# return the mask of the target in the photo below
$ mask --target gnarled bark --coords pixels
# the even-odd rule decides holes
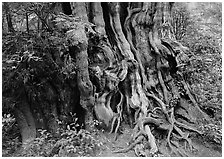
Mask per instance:
[[[91,103],[86,103],[86,99],[87,100],[93,100],[89,98],[91,98],[93,89],[92,84],[89,78],[88,63],[88,56],[87,51],[88,43],[86,35],[84,26],[81,27],[84,27],[80,30],[82,33],[80,36],[81,39],[81,36],[84,40],[77,44],[79,45],[75,46],[71,46],[70,54],[73,54],[70,56],[75,57],[75,58],[77,66],[77,80],[80,93],[81,103],[80,103],[83,107],[87,107],[88,104],[93,104],[92,101],[89,102]],[[73,2],[71,3],[73,14],[74,15],[80,18],[84,23],[88,21],[87,14],[85,6],[85,3],[81,3]]]
[[[148,155],[155,155],[158,151],[158,146],[155,138],[153,134],[156,133],[156,129],[161,129],[167,131],[167,144],[171,151],[174,152],[174,145],[172,141],[175,138],[179,140],[184,140],[191,146],[191,142],[185,130],[195,132],[200,134],[201,132],[191,125],[198,124],[199,118],[195,116],[206,117],[206,115],[201,111],[191,93],[178,68],[184,65],[188,60],[186,53],[187,49],[177,42],[172,31],[171,21],[172,19],[171,15],[172,3],[130,3],[124,5],[116,2],[112,3],[102,3],[103,15],[105,22],[106,33],[111,44],[111,52],[114,56],[116,61],[110,64],[112,66],[104,68],[95,66],[98,71],[95,70],[98,74],[97,78],[104,82],[103,88],[99,93],[95,107],[95,111],[99,120],[104,121],[107,126],[111,124],[111,132],[117,132],[119,126],[124,118],[121,114],[128,114],[129,122],[135,122],[134,133],[132,139],[133,143],[127,148],[115,152],[125,152],[135,147],[138,149],[136,145],[145,140],[147,140],[151,148]],[[120,6],[127,6],[127,15],[122,30],[121,17],[120,12],[121,12]],[[117,91],[121,94],[118,102],[114,105],[112,100],[116,98],[111,98]],[[182,110],[183,100],[188,101],[189,108],[185,108],[185,114]],[[95,23],[96,28],[103,26]],[[91,6],[99,5],[93,3]],[[92,53],[101,55],[97,52]],[[191,110],[194,110],[194,115]]]

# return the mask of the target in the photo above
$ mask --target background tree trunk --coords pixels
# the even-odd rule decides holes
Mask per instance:
[[[26,15],[26,24],[27,32],[29,35],[29,16],[27,12],[26,11],[25,17]],[[38,24],[38,30],[39,28],[39,22]]]
[[[102,50],[95,50],[89,53],[90,59],[93,54],[98,54],[100,63],[107,63],[105,55],[109,52],[115,58],[109,59],[109,64],[103,67],[94,63],[94,66],[89,68],[101,75],[96,74],[92,75],[105,82],[97,95],[96,101],[94,109],[98,119],[103,121],[107,126],[111,126],[111,132],[117,132],[122,120],[126,120],[123,114],[127,114],[129,121],[137,123],[134,127],[135,134],[132,140],[137,141],[126,149],[117,151],[118,152],[124,152],[135,146],[139,141],[148,140],[150,147],[150,154],[155,154],[159,151],[155,141],[156,129],[162,129],[167,131],[167,142],[171,151],[175,151],[174,146],[171,142],[175,135],[179,135],[178,139],[184,139],[191,147],[190,140],[185,137],[186,132],[181,130],[184,129],[200,133],[193,125],[197,125],[201,118],[207,117],[200,109],[189,89],[190,89],[183,77],[180,68],[188,62],[187,52],[188,50],[175,40],[171,24],[172,19],[171,12],[173,3],[151,3],[101,3],[103,14],[100,18],[100,9],[96,13],[95,8],[101,8],[98,3],[90,3],[89,8],[91,22],[95,24],[98,32],[104,35],[104,29],[107,35],[110,51],[103,49],[100,43],[98,44]],[[102,20],[106,23],[100,23],[94,19]],[[99,52],[104,51],[104,56]],[[98,86],[93,80],[93,85]],[[121,12],[126,14],[121,16]],[[147,138],[143,137],[145,133]]]
[[[10,32],[14,32],[14,30],[12,22],[12,17],[9,5],[7,2],[3,3],[3,6],[6,13],[5,12],[8,26],[8,31]]]

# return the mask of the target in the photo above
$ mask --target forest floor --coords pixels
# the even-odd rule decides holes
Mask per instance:
[[[113,153],[113,151],[127,147],[131,137],[131,133],[132,131],[129,127],[125,127],[122,134],[118,135],[116,142],[114,139],[115,135],[114,134],[110,134],[107,132],[99,132],[96,138],[101,141],[103,145],[102,146],[98,152],[97,151],[96,157],[136,157],[134,150],[131,150],[126,153]],[[193,138],[192,140],[192,144],[194,148],[194,152],[186,151],[185,152],[188,156],[189,157],[222,157],[222,149],[216,145],[213,144],[202,140],[202,139],[197,138]],[[174,155],[170,155],[169,150],[165,147],[167,146],[161,146],[160,145],[159,150],[162,154],[163,157],[181,157]]]
[[[114,140],[115,135],[114,133],[110,134],[109,132],[105,131],[102,129],[100,130],[96,128],[91,129],[95,132],[92,134],[95,139],[99,141],[102,145],[94,154],[90,154],[89,156],[96,157],[136,157],[135,153],[133,149],[125,153],[114,153],[113,151],[125,148],[127,148],[130,141],[131,136],[132,132],[132,129],[128,126],[123,125],[122,134],[117,135],[117,140]],[[204,138],[200,137],[194,137],[190,139],[192,139],[192,143],[193,147],[194,147],[193,152],[188,151],[190,150],[184,151],[187,155],[189,157],[222,157],[222,150],[221,145],[216,145],[212,143],[205,141]],[[170,154],[170,152],[167,147],[163,144],[160,144],[159,148],[160,156],[158,157],[183,157],[172,154]],[[3,157],[21,157],[21,152],[18,150],[12,154]]]

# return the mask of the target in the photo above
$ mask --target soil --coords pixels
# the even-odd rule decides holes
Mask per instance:
[[[131,150],[126,153],[114,153],[113,151],[120,149],[126,148],[128,145],[131,137],[131,133],[133,131],[128,127],[127,127],[123,129],[123,133],[118,135],[117,140],[114,140],[115,135],[114,134],[110,134],[101,130],[97,136],[97,137],[102,143],[103,144],[101,149],[97,152],[96,157],[136,157],[134,150]],[[195,137],[193,138],[192,139],[192,144],[194,148],[192,152],[190,150],[186,150],[182,149],[188,157],[222,157],[222,151],[221,146],[215,145],[211,143],[204,141],[201,139]],[[162,154],[159,156],[166,157],[182,157],[179,155],[170,154],[170,152],[166,146],[160,145],[159,150]]]

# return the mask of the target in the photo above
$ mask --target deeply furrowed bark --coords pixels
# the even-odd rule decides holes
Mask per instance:
[[[92,95],[92,93],[93,89],[92,84],[89,78],[88,63],[88,56],[87,51],[88,43],[86,35],[84,31],[83,30],[83,34],[81,35],[87,41],[82,41],[84,42],[78,44],[78,46],[71,46],[70,54],[75,54],[75,56],[77,67],[77,80],[79,88],[81,100],[81,105],[83,105],[83,107],[87,107],[85,106],[89,104],[85,102],[86,98],[88,100]],[[85,6],[85,3],[78,3],[74,2],[70,4],[72,5],[71,6],[76,9],[72,9],[74,15],[81,18],[83,22],[87,22],[88,20],[87,14]],[[74,58],[74,55],[70,55],[73,56]]]
[[[76,54],[71,57],[75,57],[77,68],[77,82],[80,93],[80,104],[83,108],[87,110],[86,113],[86,123],[90,123],[92,119],[92,115],[91,113],[92,107],[94,103],[93,91],[93,87],[92,83],[89,78],[89,74],[88,65],[89,67],[88,60],[88,55],[87,51],[88,45],[88,41],[84,26],[82,26],[82,35],[79,35],[85,40],[81,42],[79,42],[77,46],[71,46],[70,54]],[[86,11],[85,3],[71,2],[72,14],[77,17],[81,18],[81,21],[85,23],[86,22],[88,22],[87,12]],[[85,126],[90,127],[88,124]]]
[[[129,121],[131,122],[135,121],[133,138],[131,140],[136,141],[127,148],[115,152],[125,152],[133,148],[144,139],[148,140],[150,147],[150,154],[154,155],[158,152],[158,148],[156,144],[156,140],[150,128],[167,130],[167,143],[172,152],[174,151],[172,139],[175,136],[188,142],[191,148],[190,139],[184,134],[186,134],[182,129],[195,132],[200,134],[201,132],[186,122],[182,123],[175,116],[175,111],[179,110],[178,105],[182,105],[182,98],[187,98],[183,100],[188,100],[194,104],[188,106],[193,108],[200,117],[205,117],[205,114],[201,111],[192,95],[188,89],[186,82],[182,78],[177,80],[176,76],[182,77],[182,73],[178,71],[178,67],[188,60],[186,53],[187,49],[177,42],[172,32],[171,21],[171,15],[172,3],[142,3],[142,5],[131,3],[122,6],[127,6],[127,16],[124,22],[124,28],[122,29],[120,17],[120,3],[104,3],[102,6],[103,10],[109,10],[109,13],[104,12],[104,17],[108,17],[105,28],[112,28],[106,32],[109,39],[114,38],[112,50],[114,57],[123,57],[121,58],[115,58],[117,66],[112,65],[112,69],[99,67],[98,72],[101,72],[100,80],[106,79],[106,85],[109,84],[107,91],[102,91],[100,98],[95,100],[99,102],[95,106],[98,119],[104,121],[108,127],[111,123],[111,133],[115,128],[115,134],[120,123],[124,118],[120,114],[128,113]],[[121,93],[120,101],[116,106],[112,105],[111,97],[118,91]],[[175,82],[176,80],[182,83],[182,88],[185,94],[181,94],[179,89]],[[187,118],[193,115],[187,110]],[[107,114],[107,117],[101,116]],[[198,119],[193,122],[197,123]],[[109,76],[111,78],[105,78]]]

